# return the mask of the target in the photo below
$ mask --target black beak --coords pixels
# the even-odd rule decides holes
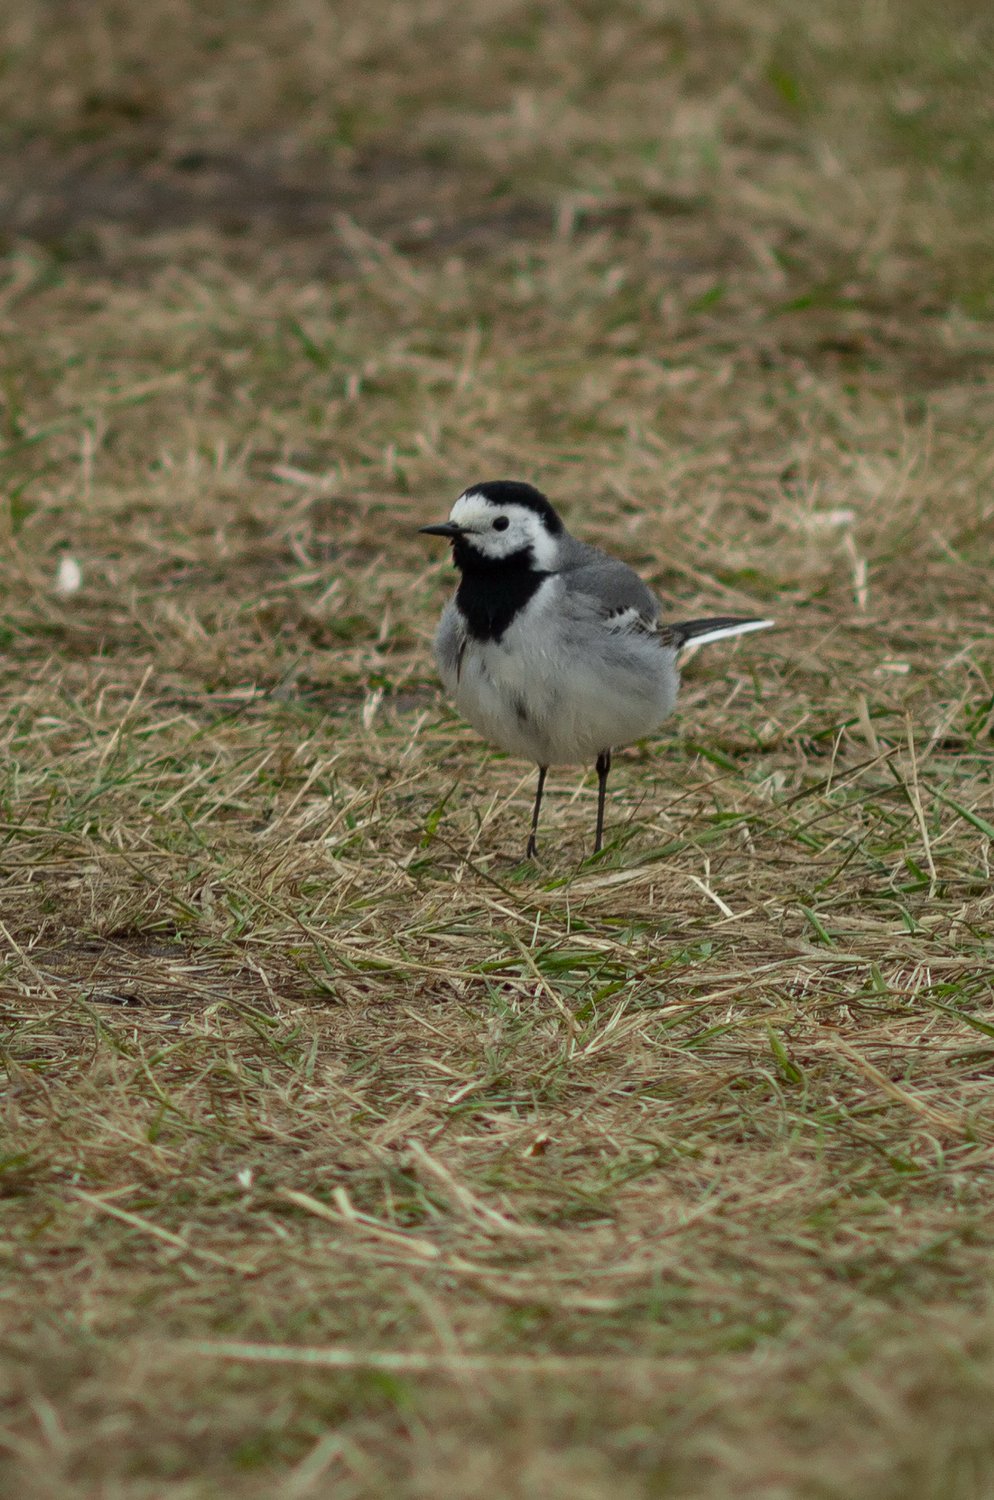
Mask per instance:
[[[451,522],[447,522],[418,528],[420,533],[442,536],[448,539],[454,539],[463,533],[463,528]]]

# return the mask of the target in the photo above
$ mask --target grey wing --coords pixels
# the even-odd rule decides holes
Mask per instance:
[[[655,631],[661,610],[660,602],[652,591],[634,571],[620,560],[612,558],[598,549],[571,539],[569,547],[565,548],[560,570],[568,594],[581,609],[589,609],[610,625],[616,622],[619,628]]]
[[[465,628],[454,601],[450,600],[443,612],[434,642],[434,655],[444,685],[450,693],[454,693],[459,679],[459,674],[467,637]]]

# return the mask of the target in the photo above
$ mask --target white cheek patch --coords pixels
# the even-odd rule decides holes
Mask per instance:
[[[486,557],[498,559],[512,555],[527,547],[531,548],[535,567],[541,571],[556,572],[559,552],[558,542],[547,530],[540,516],[525,507],[511,503],[504,506],[496,505],[477,493],[472,491],[461,495],[452,507],[450,520],[472,532],[472,545]],[[504,530],[494,530],[493,521],[500,516],[506,517],[510,525]]]
[[[531,544],[536,565],[540,570],[551,572],[556,571],[558,561],[559,547],[557,539],[549,534],[542,523],[536,517],[536,524],[529,539]]]

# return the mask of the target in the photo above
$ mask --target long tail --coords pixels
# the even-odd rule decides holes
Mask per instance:
[[[678,651],[690,645],[701,645],[722,639],[769,628],[775,624],[774,620],[758,618],[716,617],[672,624],[667,627]]]

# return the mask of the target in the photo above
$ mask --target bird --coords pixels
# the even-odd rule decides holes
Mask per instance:
[[[607,782],[613,750],[650,735],[673,712],[679,685],[678,657],[683,648],[772,627],[767,618],[716,617],[664,624],[659,600],[637,573],[625,563],[572,536],[547,496],[529,482],[496,479],[471,485],[456,499],[447,522],[419,527],[419,532],[448,539],[459,580],[455,594],[445,606],[434,641],[434,654],[442,683],[463,716],[484,737],[508,753],[536,763],[538,780],[525,859],[537,857],[539,819],[547,773],[552,765],[594,763],[599,780],[594,854],[602,850]]]

